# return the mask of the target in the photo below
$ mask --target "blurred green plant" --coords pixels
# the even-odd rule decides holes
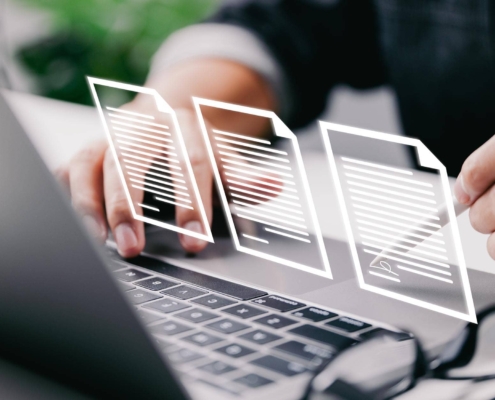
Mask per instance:
[[[34,75],[41,95],[53,98],[84,104],[92,104],[85,78],[88,75],[130,83],[140,84],[144,82],[152,55],[167,36],[176,30],[206,17],[214,8],[218,0],[17,0],[23,3],[49,12],[53,19],[52,35],[30,44],[18,50],[17,56],[24,67]]]

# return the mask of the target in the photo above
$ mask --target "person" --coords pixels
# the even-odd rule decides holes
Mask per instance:
[[[207,155],[200,144],[200,134],[191,98],[195,96],[276,111],[291,128],[300,127],[314,120],[324,109],[329,92],[340,83],[362,90],[388,84],[395,90],[404,131],[407,135],[420,138],[447,167],[450,174],[459,175],[454,189],[459,201],[471,206],[470,217],[475,230],[489,234],[488,251],[495,259],[495,138],[489,139],[495,131],[495,59],[495,8],[489,0],[272,0],[239,0],[226,2],[207,21],[177,31],[164,43],[155,56],[146,85],[155,88],[177,112],[194,172],[209,220],[212,216],[212,176]],[[122,257],[136,256],[144,248],[145,238],[143,223],[132,218],[113,160],[106,143],[97,142],[80,151],[68,165],[59,169],[57,175],[69,186],[73,203],[98,237],[104,239],[109,225]],[[267,126],[251,123],[239,115],[236,120],[226,120],[222,112],[209,110],[203,117],[213,126],[219,121],[254,136],[264,136]],[[186,209],[176,209],[177,225],[196,231],[202,230],[197,213]],[[187,252],[199,252],[206,246],[206,242],[180,234],[180,242]],[[138,95],[127,107],[136,111],[153,109]]]

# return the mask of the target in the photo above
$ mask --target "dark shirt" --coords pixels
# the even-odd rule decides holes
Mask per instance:
[[[366,89],[388,84],[395,90],[405,134],[422,140],[446,166],[450,175],[457,175],[465,158],[495,133],[494,15],[495,3],[484,0],[262,0],[241,0],[227,2],[210,20],[246,27],[261,38],[281,65],[293,95],[292,111],[286,122],[293,128],[303,126],[316,118],[325,107],[329,91],[337,84],[346,84],[355,88]]]

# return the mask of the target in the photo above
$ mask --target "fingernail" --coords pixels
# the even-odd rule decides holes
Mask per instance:
[[[455,195],[460,203],[465,204],[469,204],[470,202],[470,197],[467,193],[464,183],[462,174],[460,175],[456,181],[454,188],[454,191]]]
[[[182,243],[184,247],[191,248],[197,247],[198,245],[202,244],[203,240],[187,235],[188,234],[183,234],[181,240]],[[204,233],[203,231],[202,224],[198,221],[190,221],[183,225],[184,230],[185,229],[194,232],[202,234]]]
[[[104,240],[104,239],[106,235],[106,230],[96,219],[96,218],[91,215],[84,215],[82,218],[83,222],[92,235],[100,239]]]
[[[115,228],[115,238],[119,251],[122,256],[125,256],[127,252],[137,246],[138,242],[136,235],[134,231],[129,223],[122,223]]]

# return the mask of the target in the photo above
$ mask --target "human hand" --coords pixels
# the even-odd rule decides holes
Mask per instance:
[[[454,192],[459,202],[470,206],[469,218],[474,229],[481,233],[490,234],[487,241],[488,254],[495,260],[495,150],[495,136],[494,136],[469,156],[464,163],[461,170],[454,187]]]

